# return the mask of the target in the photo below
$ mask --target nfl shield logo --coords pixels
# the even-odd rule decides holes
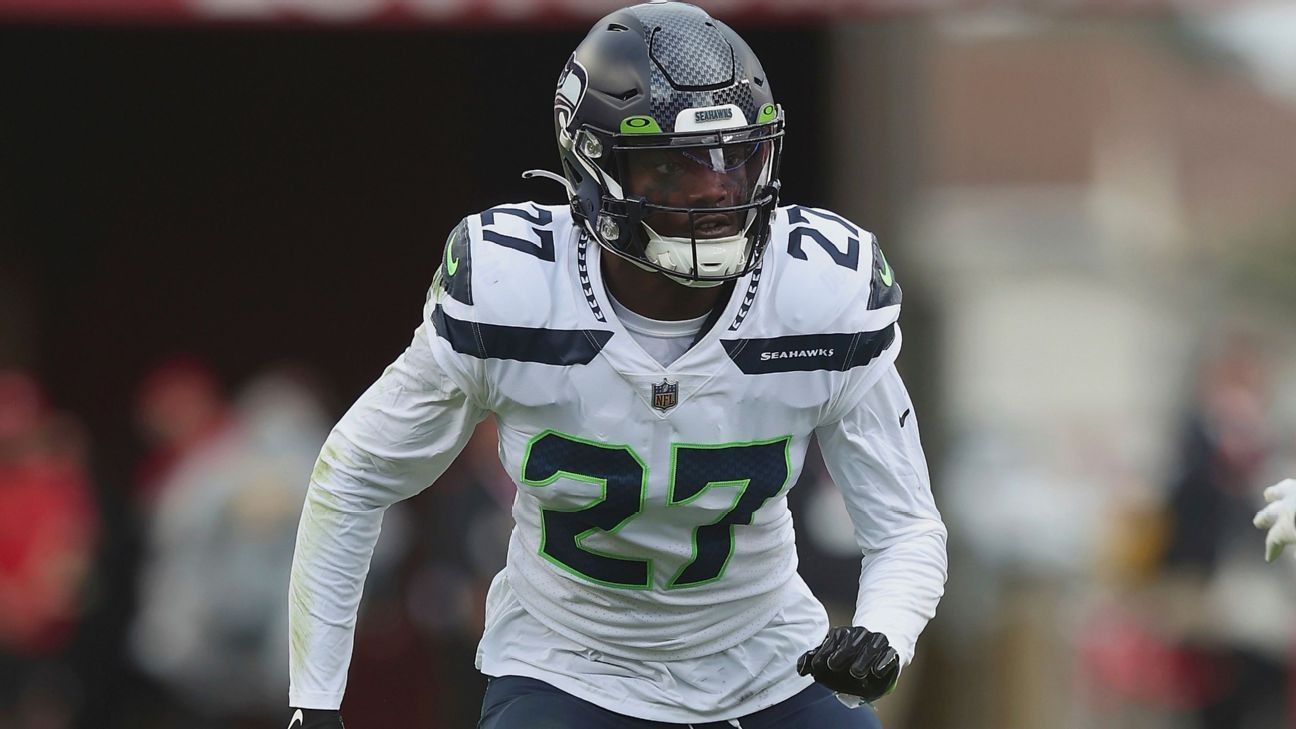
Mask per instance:
[[[676,406],[678,399],[678,382],[673,382],[669,381],[664,378],[661,384],[652,384],[652,405],[654,408],[664,412]]]

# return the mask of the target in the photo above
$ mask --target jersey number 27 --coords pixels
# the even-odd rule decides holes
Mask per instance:
[[[594,583],[616,588],[647,589],[652,586],[652,561],[608,554],[584,545],[582,541],[598,531],[615,533],[643,511],[648,481],[648,468],[630,446],[594,442],[554,431],[545,431],[529,442],[522,464],[522,483],[541,488],[564,478],[601,485],[601,496],[575,510],[542,508],[541,555],[552,563]],[[720,579],[733,552],[733,528],[738,525],[750,525],[755,512],[785,488],[791,471],[788,452],[790,436],[771,440],[713,445],[673,444],[667,507],[684,507],[710,489],[730,488],[734,495],[731,507],[717,520],[693,529],[692,559],[667,582],[667,589],[696,587]]]

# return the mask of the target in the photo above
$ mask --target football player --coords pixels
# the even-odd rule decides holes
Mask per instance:
[[[507,564],[489,590],[476,667],[490,678],[479,725],[482,729],[708,727],[847,729],[878,726],[869,703],[891,691],[941,597],[946,575],[946,530],[933,501],[912,404],[894,365],[900,346],[900,288],[873,235],[833,212],[778,202],[784,117],[756,55],[738,35],[695,5],[653,1],[614,12],[595,24],[560,74],[553,112],[563,174],[536,172],[565,186],[568,205],[507,204],[467,217],[452,231],[412,343],[339,421],[319,456],[301,518],[290,590],[292,720],[306,729],[339,726],[357,606],[384,509],[438,479],[488,412],[496,417],[500,459],[517,484]],[[863,558],[854,624],[834,627],[800,577],[786,492],[797,480],[812,435],[847,503]]]
[[[1286,479],[1264,490],[1264,497],[1268,505],[1256,514],[1253,524],[1260,529],[1267,529],[1266,544],[1266,561],[1275,561],[1287,545],[1296,544],[1296,479]]]

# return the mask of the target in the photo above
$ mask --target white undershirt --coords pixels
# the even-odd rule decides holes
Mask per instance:
[[[611,306],[623,326],[641,348],[664,367],[668,366],[686,352],[705,322],[708,315],[703,315],[692,319],[673,321],[665,321],[647,318],[630,310],[609,295]]]

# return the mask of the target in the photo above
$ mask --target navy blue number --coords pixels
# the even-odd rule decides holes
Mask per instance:
[[[615,588],[646,589],[652,585],[652,562],[603,553],[582,543],[596,532],[615,533],[643,511],[647,484],[647,468],[632,448],[589,441],[547,430],[530,441],[523,460],[522,483],[535,487],[549,486],[561,477],[600,485],[601,495],[574,509],[541,508],[542,530],[540,553],[548,562],[592,582]],[[713,521],[693,529],[692,559],[666,584],[670,589],[695,587],[721,579],[734,550],[734,526],[750,525],[757,510],[785,489],[791,472],[789,460],[790,436],[772,440],[716,445],[673,444],[668,507],[689,505],[711,489],[731,489],[732,501]]]
[[[694,587],[721,579],[734,549],[734,526],[750,525],[756,511],[781,492],[786,485],[790,474],[788,449],[791,438],[785,437],[776,440],[711,446],[677,444],[673,446],[673,467],[668,506],[680,506],[693,501],[711,488],[732,488],[734,494],[731,508],[713,522],[696,528],[693,537],[693,558],[670,581],[668,588]]]
[[[552,213],[548,210],[536,208],[534,212],[521,208],[497,207],[485,211],[480,214],[483,239],[531,255],[543,260],[553,262],[555,258],[553,232],[543,227],[552,224]],[[510,215],[526,220],[534,226],[531,230],[538,239],[538,242],[507,235],[486,228],[495,223],[495,215]]]
[[[582,544],[587,537],[597,532],[616,532],[642,510],[648,470],[628,446],[615,446],[578,439],[551,431],[546,431],[531,441],[524,458],[522,480],[526,485],[544,487],[563,477],[601,485],[602,495],[579,508],[568,510],[542,508],[542,525],[541,554],[552,563],[595,583],[618,588],[645,589],[651,586],[651,565],[649,561],[604,554]]]
[[[808,237],[822,248],[836,264],[854,270],[858,270],[860,251],[859,229],[844,219],[830,213],[804,209],[798,206],[789,207],[789,222],[793,224],[809,224],[810,220],[806,217],[807,213],[839,224],[847,230],[848,236],[847,250],[843,253],[820,231],[811,227],[797,227],[789,231],[788,253],[799,260],[807,260],[807,255],[803,249],[803,239]]]

